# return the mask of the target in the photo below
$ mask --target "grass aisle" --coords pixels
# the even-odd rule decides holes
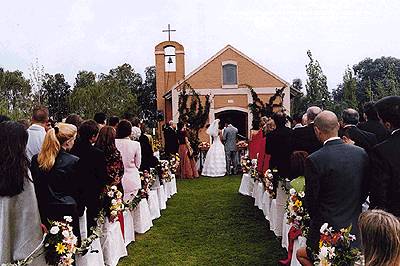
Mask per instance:
[[[203,177],[197,180],[178,180],[178,194],[174,195],[167,203],[167,209],[162,212],[162,217],[154,221],[154,227],[145,234],[136,237],[136,242],[130,245],[128,250],[129,256],[121,260],[119,265],[262,265],[277,265],[278,259],[283,258],[285,254],[274,234],[267,227],[267,222],[263,216],[262,211],[255,207],[253,198],[240,195],[238,191],[241,177],[236,176],[211,179]]]

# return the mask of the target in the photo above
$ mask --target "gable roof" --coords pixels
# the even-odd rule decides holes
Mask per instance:
[[[240,55],[242,57],[246,59],[253,64],[265,72],[281,82],[289,86],[289,83],[278,76],[266,68],[249,57],[243,53],[232,46],[228,44],[227,46],[226,46],[202,64],[187,75],[186,74],[185,78],[177,82],[170,90],[172,90],[176,88],[183,83],[196,74],[202,69],[215,59],[226,51],[228,50],[232,50],[236,53]]]

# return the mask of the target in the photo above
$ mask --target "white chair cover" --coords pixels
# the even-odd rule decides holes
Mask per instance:
[[[255,197],[256,199],[257,193],[258,186],[256,181],[253,180],[255,179],[250,178],[252,186],[251,184],[251,186],[253,189],[251,193],[251,195],[254,199]]]
[[[148,202],[150,211],[151,219],[153,220],[158,218],[161,216],[159,202],[157,190],[150,190],[149,195]]]
[[[257,199],[258,199],[257,205],[260,210],[264,209],[263,208],[263,202],[264,188],[264,184],[263,182],[259,182],[258,185],[258,189],[257,193],[258,193]]]
[[[95,239],[92,243],[90,248],[88,252],[83,256],[80,255],[76,256],[76,265],[79,266],[103,265],[104,265],[104,262],[102,248],[100,243],[100,239]],[[87,238],[87,224],[86,211],[85,209],[83,216],[79,217],[79,225],[80,227],[81,239]]]
[[[139,203],[137,207],[132,211],[132,213],[134,224],[134,228],[135,232],[142,234],[146,232],[153,226],[151,217],[148,203],[146,199],[142,199]]]
[[[270,218],[271,199],[270,194],[266,191],[264,191],[263,198],[263,212],[266,219],[269,220]]]
[[[171,182],[165,182],[164,184],[165,194],[167,198],[167,199],[171,198],[172,192],[171,186]]]
[[[257,181],[255,181],[252,195],[253,195],[254,201],[254,206],[258,206],[259,200],[259,185],[258,187],[259,182]]]
[[[291,227],[291,226],[287,224],[288,220],[287,218],[287,214],[285,212],[282,226],[282,240],[281,244],[283,248],[288,249],[289,240],[288,237],[288,233]]]
[[[177,192],[177,186],[176,181],[175,174],[171,174],[173,175],[172,181],[171,179],[172,189],[172,195],[175,195]]]
[[[160,210],[162,210],[166,209],[166,198],[164,189],[164,185],[161,185],[160,188],[157,189],[157,191],[159,202]]]
[[[270,230],[274,232],[275,231],[276,223],[276,199],[272,199],[271,202],[270,213],[270,217],[269,221],[270,225]]]
[[[239,189],[239,193],[243,195],[251,196],[252,194],[253,187],[253,183],[249,175],[249,174],[244,173],[246,174],[241,175],[243,176],[242,177],[241,183]]]
[[[116,266],[120,258],[128,255],[127,252],[121,230],[119,221],[111,223],[109,221],[106,217],[106,221],[103,227],[103,234],[100,240],[102,248],[105,265]],[[91,265],[96,265],[95,263]]]
[[[130,243],[135,241],[135,234],[134,227],[133,218],[130,211],[125,211],[123,212],[124,222],[124,238],[125,246],[128,246]]]
[[[306,247],[306,243],[307,239],[305,237],[301,236],[300,236],[294,241],[293,250],[293,254],[290,266],[301,266],[300,262],[297,260],[296,255],[297,250],[302,247]]]
[[[276,204],[275,213],[275,228],[274,232],[276,236],[282,236],[282,227],[285,210],[285,206],[288,196],[284,190],[282,188],[282,184],[280,181],[277,190]]]

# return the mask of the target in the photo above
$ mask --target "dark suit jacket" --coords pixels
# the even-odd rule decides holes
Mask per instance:
[[[165,152],[167,156],[178,153],[178,150],[179,146],[178,141],[177,132],[169,126],[164,128],[164,134],[165,148]]]
[[[71,153],[80,158],[79,170],[78,172],[83,189],[82,190],[84,204],[87,209],[87,219],[88,231],[91,227],[96,225],[95,219],[97,216],[103,205],[100,197],[106,185],[107,184],[112,182],[107,173],[105,156],[103,151],[91,145],[91,143],[78,139],[71,151]],[[84,210],[80,210],[82,214]]]
[[[293,130],[287,127],[280,127],[282,128],[277,128],[271,132],[266,134],[266,153],[271,155],[270,162],[270,169],[276,168],[278,171],[278,173],[281,177],[288,178],[290,177],[290,158],[292,150],[291,149],[291,144],[292,132]]]
[[[385,128],[379,121],[370,120],[359,124],[356,126],[362,130],[372,133],[376,135],[377,141],[379,143],[387,139],[390,135],[388,131]]]
[[[293,151],[306,151],[309,155],[318,150],[322,147],[321,143],[317,138],[314,131],[314,125],[313,123],[309,125],[304,127],[294,129],[293,131],[292,142],[292,147]]]
[[[400,192],[400,132],[398,131],[390,136],[387,140],[375,146],[370,154],[372,171],[371,170],[370,185],[370,200],[372,208],[380,208],[392,213],[398,217],[400,217],[400,202],[399,198]]]
[[[355,143],[354,144],[364,149],[368,152],[377,144],[377,140],[375,134],[362,130],[355,126],[349,126],[348,130],[349,136]]]
[[[365,151],[361,148],[354,145],[344,144],[342,140],[338,139],[327,142],[322,148],[309,156],[306,161],[305,173],[306,189],[306,194],[305,203],[311,218],[310,231],[306,246],[317,252],[320,235],[320,227],[326,222],[336,230],[352,225],[352,232],[358,237],[358,228],[357,223],[359,215],[361,212],[361,205],[365,198],[365,193],[363,193],[363,183],[368,170],[368,157]]]

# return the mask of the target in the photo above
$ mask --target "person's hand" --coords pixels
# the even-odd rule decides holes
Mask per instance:
[[[349,138],[345,136],[343,136],[342,139],[345,144],[349,144],[353,145],[356,143],[354,141]]]

